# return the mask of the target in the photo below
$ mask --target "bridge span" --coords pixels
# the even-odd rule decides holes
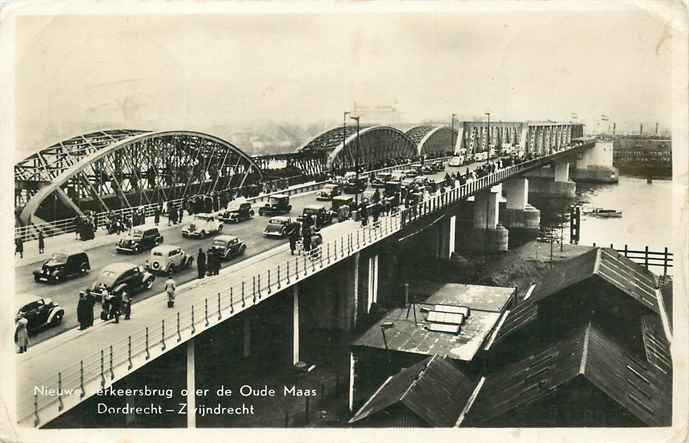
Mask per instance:
[[[454,218],[468,198],[475,200],[473,217],[475,230],[497,230],[502,183],[506,185],[507,208],[523,210],[528,201],[528,183],[523,174],[551,164],[554,171],[554,181],[569,182],[569,162],[583,151],[596,148],[594,140],[580,140],[550,151],[530,160],[497,170],[490,174],[430,195],[415,205],[399,208],[380,218],[379,222],[365,226],[350,220],[323,229],[323,242],[314,257],[292,256],[285,244],[270,248],[248,259],[224,269],[217,278],[191,281],[180,288],[174,309],[165,309],[163,293],[137,304],[135,314],[126,324],[114,328],[111,322],[105,322],[85,331],[71,330],[36,346],[30,352],[18,355],[17,421],[21,426],[40,427],[80,404],[100,390],[128,376],[176,347],[190,343],[200,334],[278,295],[291,298],[293,310],[293,362],[299,361],[299,315],[304,281],[325,274],[334,267],[352,270],[347,275],[350,282],[334,290],[345,328],[352,328],[359,315],[366,314],[377,298],[378,283],[361,285],[360,273],[362,257],[374,270],[372,274],[378,277],[379,258],[375,248],[387,244],[392,247],[417,231],[430,228],[437,229],[437,254],[448,257],[456,247]],[[193,359],[193,345],[188,345],[188,355]]]

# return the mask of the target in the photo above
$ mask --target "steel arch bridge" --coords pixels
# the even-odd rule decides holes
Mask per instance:
[[[454,151],[454,144],[457,140],[458,131],[446,126],[421,125],[410,128],[404,133],[415,143],[418,156],[426,155],[431,158],[449,154]]]
[[[413,159],[418,156],[415,143],[403,132],[398,129],[388,126],[372,126],[360,127],[358,142],[356,128],[352,126],[335,128],[324,132],[296,151],[301,152],[324,151],[328,153],[326,163],[327,169],[351,169],[357,165],[357,143],[359,143],[359,165],[368,168],[383,166],[393,161]]]
[[[212,135],[191,131],[104,130],[82,135],[66,140],[34,153],[15,165],[15,210],[20,222],[25,225],[31,223],[32,217],[45,214],[48,219],[56,218],[58,212],[82,215],[87,210],[104,211],[153,203],[205,193],[240,190],[259,181],[263,174],[256,162],[233,144]]]

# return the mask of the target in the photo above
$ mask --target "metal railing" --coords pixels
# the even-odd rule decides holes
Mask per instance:
[[[189,289],[200,295],[190,307],[166,316],[116,342],[83,356],[68,367],[56,369],[49,378],[35,384],[60,392],[71,389],[79,390],[81,398],[86,396],[86,385],[98,381],[101,388],[130,373],[138,361],[137,368],[150,359],[153,353],[162,353],[173,343],[179,343],[190,338],[277,293],[315,274],[400,231],[408,224],[444,208],[479,191],[489,188],[508,178],[543,164],[562,154],[578,148],[580,142],[568,149],[501,169],[491,174],[443,192],[439,191],[430,197],[414,205],[380,217],[377,222],[362,226],[332,241],[325,242],[309,255],[291,256],[275,265],[269,265],[247,278],[239,278],[240,272],[228,272],[215,278],[192,283]],[[53,406],[58,413],[65,407],[63,396],[39,396],[34,391],[17,393],[17,416],[20,422],[33,419],[33,425],[38,426],[46,422],[41,417],[43,409]]]
[[[50,222],[15,227],[15,238],[20,238],[25,242],[37,239],[39,230],[47,238],[76,232],[79,216]],[[126,220],[130,218],[135,211],[141,210],[145,217],[152,217],[161,204],[156,202],[144,205],[122,208],[106,212],[102,212],[94,214],[95,230],[104,227],[111,214]],[[248,202],[264,201],[273,195],[283,194],[294,195],[318,189],[328,181],[320,181],[277,190],[266,193],[262,193],[257,196],[247,198]],[[410,164],[397,165],[361,173],[360,176],[370,176],[377,173],[408,168]],[[178,198],[167,201],[167,208],[179,208],[185,198]],[[290,178],[282,178],[273,182],[283,182]],[[442,160],[446,158],[441,158],[433,160]]]

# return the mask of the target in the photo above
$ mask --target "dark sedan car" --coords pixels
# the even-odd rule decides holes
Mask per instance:
[[[116,247],[117,252],[127,252],[138,253],[146,249],[150,249],[163,243],[163,237],[158,230],[158,228],[138,228],[133,230],[131,234],[124,238],[119,240]]]
[[[211,247],[211,249],[217,253],[221,258],[226,259],[240,255],[244,253],[246,249],[246,244],[237,237],[229,235],[222,235],[215,238]]]
[[[57,303],[47,298],[28,296],[21,301],[21,307],[16,315],[26,318],[28,322],[27,329],[30,334],[49,326],[56,326],[60,324],[64,316],[64,308]]]
[[[57,282],[62,281],[68,278],[77,277],[87,274],[90,270],[90,265],[88,255],[83,251],[71,253],[54,253],[50,258],[42,264],[41,269],[33,271],[34,279],[37,282]]]
[[[105,288],[111,295],[116,294],[126,294],[131,295],[151,288],[155,279],[154,275],[146,271],[143,267],[128,263],[114,263],[103,268],[98,276],[94,281],[92,285],[87,291],[94,295],[100,300],[102,295],[102,289]]]

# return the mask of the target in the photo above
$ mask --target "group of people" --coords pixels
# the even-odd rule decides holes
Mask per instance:
[[[79,296],[79,300],[77,306],[77,319],[81,328],[78,329],[83,330],[93,325],[94,319],[94,306],[96,301],[96,297],[92,294],[85,291],[81,291]]]
[[[120,214],[110,211],[106,217],[105,222],[105,228],[108,234],[115,234],[119,235],[123,232],[126,232],[131,226],[131,220],[128,220]]]
[[[198,278],[201,279],[208,276],[218,275],[221,268],[221,256],[210,247],[207,252],[204,252],[203,248],[199,248],[197,259],[197,266]]]

